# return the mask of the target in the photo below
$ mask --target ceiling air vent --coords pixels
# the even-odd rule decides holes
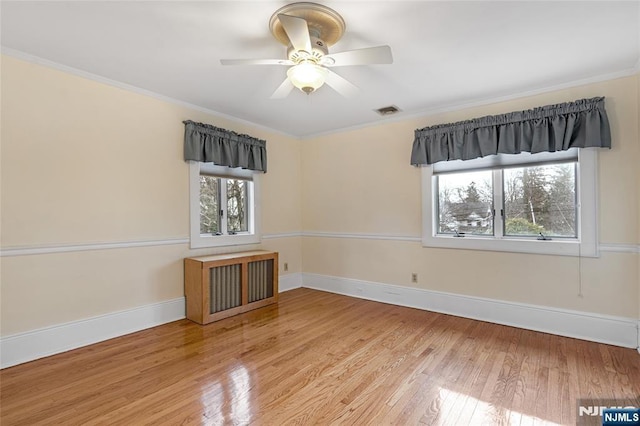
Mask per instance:
[[[393,105],[385,107],[383,107],[375,110],[379,115],[383,116],[387,116],[392,115],[400,111],[401,111],[397,106]]]

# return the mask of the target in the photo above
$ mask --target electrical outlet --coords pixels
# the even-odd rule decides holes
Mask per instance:
[[[288,264],[286,261],[283,265],[283,269],[285,272],[288,271]]]
[[[417,283],[418,281],[418,274],[416,273],[412,273],[411,275],[411,279],[412,283]]]

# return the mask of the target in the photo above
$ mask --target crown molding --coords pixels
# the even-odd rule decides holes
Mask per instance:
[[[83,78],[138,94],[156,99],[165,102],[219,117],[239,124],[253,127],[268,132],[274,133],[291,138],[298,139],[296,135],[289,134],[280,130],[259,124],[233,116],[173,98],[145,89],[129,84],[125,83],[62,64],[43,58],[14,49],[2,46],[0,52],[4,55],[35,64],[65,72]]]
[[[304,135],[299,137],[300,140],[308,140],[340,133],[354,131],[378,125],[405,121],[422,118],[426,118],[448,112],[463,110],[534,96],[542,94],[571,88],[586,85],[632,76],[640,72],[640,59],[633,68],[623,70],[594,76],[550,86],[545,86],[537,89],[527,90],[503,96],[481,98],[473,101],[452,104],[435,108],[430,108],[406,114],[400,113],[392,117],[380,119],[378,121],[365,123],[358,125],[346,127],[328,131]]]
[[[395,117],[382,118],[362,124],[334,129],[329,131],[313,133],[302,135],[294,135],[266,126],[213,110],[163,95],[132,85],[114,80],[17,50],[2,46],[0,52],[5,55],[65,72],[74,75],[118,88],[205,113],[217,116],[239,124],[246,125],[265,131],[275,133],[287,137],[303,141],[344,132],[348,132],[389,123],[405,121],[420,118],[424,118],[447,112],[456,111],[518,99],[579,86],[631,76],[640,72],[640,58],[633,68],[610,73],[592,76],[582,79],[520,92],[504,96],[482,98],[467,102],[457,103],[435,108],[429,108],[407,114],[401,113]]]

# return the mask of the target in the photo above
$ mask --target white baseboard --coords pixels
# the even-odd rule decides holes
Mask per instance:
[[[281,275],[279,277],[278,289],[280,293],[299,288],[301,288],[303,282],[302,273],[289,273],[291,274]]]
[[[293,273],[279,276],[279,291],[283,292],[302,287],[315,289],[387,303],[438,312],[592,341],[640,349],[640,321],[632,319],[480,298],[351,279],[304,273]],[[5,368],[88,345],[185,318],[185,298],[180,298],[131,309],[0,338],[0,368]]]
[[[584,312],[489,299],[399,286],[352,279],[303,273],[303,287],[331,292],[386,303],[448,314],[569,337],[631,348],[638,348],[640,338],[637,319],[610,316]]]
[[[185,318],[185,297],[180,298],[90,318],[5,337],[0,339],[0,368],[4,368],[56,354],[163,324]]]
[[[181,319],[185,318],[185,297],[175,299],[123,311],[107,314],[91,318],[58,325],[0,338],[0,368],[5,368],[103,341]],[[279,291],[282,292],[302,287],[302,273],[293,273],[279,276]]]

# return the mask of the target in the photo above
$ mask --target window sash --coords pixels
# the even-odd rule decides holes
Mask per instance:
[[[206,173],[201,173],[201,176],[207,176],[217,178],[218,214],[218,233],[204,233],[200,232],[200,235],[209,236],[235,235],[245,233],[251,233],[251,224],[252,220],[250,207],[252,198],[253,186],[253,181],[235,177],[231,178],[222,177]],[[245,208],[243,225],[241,230],[235,231],[230,230],[229,222],[228,195],[228,179],[241,180],[245,182],[244,192],[243,196]]]
[[[578,207],[579,203],[577,187],[579,182],[578,169],[578,165],[577,161],[573,162],[566,161],[562,162],[558,161],[546,163],[539,165],[527,165],[524,167],[546,166],[560,164],[568,164],[573,166],[573,210],[572,215],[574,231],[574,235],[559,235],[551,230],[547,230],[543,232],[544,237],[553,239],[562,238],[570,240],[575,240],[578,238],[579,220]],[[502,192],[503,198],[501,210],[501,218],[503,222],[502,227],[502,233],[505,237],[512,238],[537,238],[541,236],[538,234],[507,234],[507,221],[509,218],[507,212],[507,208],[505,198],[504,184],[506,177],[505,178],[504,168],[501,172],[502,177],[501,182],[503,186]]]
[[[224,220],[227,234],[232,234],[245,233],[249,231],[249,225],[251,221],[250,212],[248,208],[249,204],[249,196],[252,189],[252,182],[244,179],[236,178],[231,179],[222,179],[225,190],[225,196],[224,212],[226,217]],[[241,229],[237,230],[230,230],[230,220],[231,216],[229,212],[229,180],[244,181],[244,188],[242,196],[242,201],[244,204],[244,217],[241,224]]]
[[[567,161],[555,160],[543,163],[526,163],[516,166],[515,165],[502,168],[496,168],[492,169],[492,178],[491,182],[492,198],[491,204],[493,232],[488,234],[468,232],[466,229],[460,230],[459,228],[452,232],[443,232],[440,217],[440,208],[442,201],[440,198],[440,183],[441,175],[434,174],[432,178],[434,182],[433,204],[435,224],[435,234],[442,236],[451,236],[460,237],[461,235],[485,238],[505,238],[528,239],[537,239],[540,235],[528,234],[507,234],[506,230],[507,216],[507,211],[505,202],[504,179],[504,170],[513,167],[533,167],[542,165],[565,164],[574,164],[574,195],[576,198],[574,205],[576,206],[573,217],[576,231],[576,235],[572,236],[561,236],[550,233],[544,236],[551,238],[561,238],[569,240],[578,240],[579,221],[577,193],[578,178],[577,167],[577,162]],[[477,169],[465,169],[454,172],[452,171],[445,174],[462,174],[474,171],[481,171]]]
[[[442,223],[440,220],[442,203],[440,199],[441,179],[441,175],[434,176],[436,191],[434,194],[434,207],[437,224],[436,233],[440,235],[452,235],[458,237],[462,235],[470,235],[482,237],[491,237],[495,236],[495,224],[493,218],[490,219],[492,228],[490,233],[481,233],[471,232],[470,233],[466,226],[464,230],[459,228],[449,232],[442,231]],[[495,209],[495,205],[494,183],[495,178],[492,174],[491,181],[491,199],[488,210],[492,211],[492,216],[494,215]],[[488,171],[486,170],[463,170],[460,174],[477,171]]]
[[[216,233],[210,232],[202,232],[202,218],[204,215],[202,209],[202,185],[199,186],[199,196],[198,198],[200,210],[199,214],[200,222],[199,227],[201,235],[216,235],[222,232],[221,228],[222,224],[221,215],[220,213],[221,209],[221,203],[220,205],[221,197],[221,179],[215,176],[210,175],[206,174],[201,174],[200,177],[204,176],[207,177],[212,178],[216,181],[215,200],[217,205],[215,214],[217,223],[217,229]]]

